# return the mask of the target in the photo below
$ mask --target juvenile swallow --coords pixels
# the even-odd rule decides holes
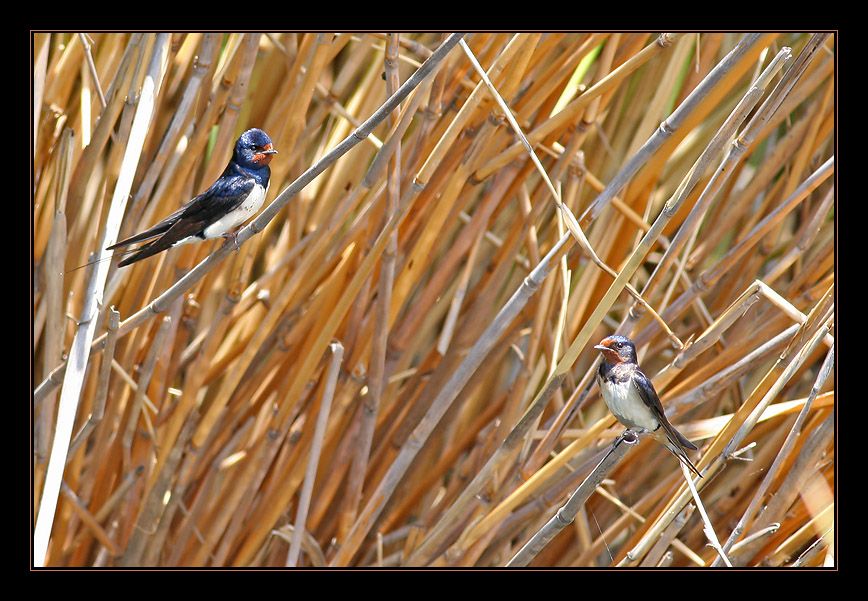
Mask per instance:
[[[153,239],[145,245],[133,250],[134,254],[119,262],[119,267],[131,264],[178,245],[219,237],[232,238],[231,231],[256,213],[261,207],[266,196],[270,175],[269,163],[276,152],[269,136],[262,130],[254,128],[246,131],[237,140],[232,157],[222,174],[206,191],[194,197],[179,209],[149,229],[106,247],[110,250]]]
[[[699,471],[686,455],[685,449],[696,450],[696,446],[675,429],[666,417],[659,397],[651,381],[639,368],[634,342],[624,336],[614,335],[603,339],[595,348],[601,352],[603,360],[598,369],[597,379],[604,401],[614,416],[628,428],[642,430],[648,432],[696,474],[702,477]]]

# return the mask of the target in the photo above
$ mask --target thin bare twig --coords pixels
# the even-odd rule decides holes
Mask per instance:
[[[703,530],[711,545],[718,554],[720,559],[724,562],[727,567],[732,567],[732,564],[721,546],[716,534],[697,491],[691,474],[686,466],[683,462],[679,462],[685,480],[698,509],[704,525]]]
[[[471,348],[465,358],[438,393],[425,416],[420,422],[379,484],[348,535],[347,539],[329,565],[346,565],[356,553],[360,543],[392,494],[422,445],[471,376],[491,350],[508,326],[555,267],[569,237],[564,236],[549,252],[540,263],[524,280],[523,284],[502,308]]]
[[[72,457],[76,449],[85,442],[95,427],[103,419],[108,390],[109,378],[114,358],[114,351],[116,340],[116,333],[119,325],[120,313],[110,306],[107,330],[106,347],[101,361],[96,393],[93,407],[87,421],[78,432],[70,446],[68,457]]]
[[[546,524],[528,540],[516,554],[507,562],[506,567],[526,567],[540,551],[565,527],[572,523],[577,513],[587,499],[601,483],[608,473],[621,459],[632,446],[639,442],[639,438],[632,431],[627,430],[623,435],[614,441],[610,450],[566,502]]]
[[[343,357],[343,345],[339,342],[334,342],[330,345],[331,359],[326,377],[321,406],[318,414],[305,475],[305,479],[299,500],[291,543],[287,558],[287,567],[296,567],[302,544],[302,534],[305,530],[305,525],[320,456],[322,451],[322,445],[334,395],[335,386]]]
[[[44,566],[63,471],[66,461],[72,429],[89,357],[91,344],[97,324],[98,307],[102,300],[102,295],[109,268],[108,262],[99,262],[93,272],[79,326],[70,353],[73,370],[64,380],[53,444],[34,532],[34,561],[37,566]],[[156,41],[145,81],[140,95],[120,176],[117,182],[108,219],[108,224],[101,248],[105,248],[115,241],[131,186],[134,173],[144,142],[144,138],[154,107],[154,98],[164,70],[169,34],[162,33],[156,35]],[[107,252],[102,250],[101,257]]]
[[[231,252],[239,247],[248,239],[261,231],[294,196],[328,167],[360,142],[404,100],[414,88],[430,75],[464,34],[453,34],[430,56],[416,72],[359,127],[300,176],[277,196],[260,214],[254,221],[238,232],[235,241],[224,244],[146,306],[122,322],[117,335],[123,337],[140,326],[152,317],[165,311],[177,297],[192,287]],[[59,384],[66,369],[65,362],[53,370],[34,391],[34,400],[40,399]],[[90,353],[104,349],[105,338],[101,337],[93,342]],[[106,245],[112,244],[113,238]]]
[[[86,59],[88,67],[93,83],[97,90],[101,105],[104,110],[107,106],[107,102],[101,86],[95,64],[93,58],[91,45],[86,34],[82,33],[77,33],[78,37],[84,49]]]
[[[371,357],[369,361],[368,393],[364,398],[359,409],[361,422],[352,466],[349,474],[346,493],[347,511],[342,517],[347,527],[355,521],[358,507],[361,503],[364,478],[367,471],[376,422],[387,377],[385,366],[386,353],[389,330],[389,317],[398,251],[398,232],[396,228],[391,233],[383,257],[377,289],[377,303],[374,318],[374,336],[371,346]],[[400,134],[390,136],[389,143],[395,145],[387,178],[387,197],[386,210],[383,222],[387,223],[395,218],[400,200],[401,158]],[[386,95],[391,96],[400,84],[397,61],[399,34],[390,34],[385,57]],[[399,125],[399,118],[393,114],[391,125],[396,129]],[[376,172],[373,164],[366,176],[365,182]],[[415,100],[417,104],[421,98],[420,94]]]

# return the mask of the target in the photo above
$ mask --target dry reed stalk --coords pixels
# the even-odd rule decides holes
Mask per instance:
[[[343,355],[343,347],[338,341],[330,345],[330,351],[332,356],[326,378],[322,401],[313,436],[312,448],[305,475],[305,483],[300,495],[299,507],[294,525],[294,529],[289,553],[287,559],[287,566],[296,567],[301,547],[302,535],[305,530],[306,519],[315,478],[323,439],[334,393],[335,384]]]
[[[460,38],[446,34],[199,33],[168,36],[37,33],[34,46],[34,260],[40,272],[66,271],[62,280],[35,283],[34,357],[43,380],[34,390],[35,410],[42,411],[64,378],[81,377],[74,441],[67,456],[46,565],[281,566],[302,550],[312,565],[504,566],[594,469],[619,431],[593,383],[598,357],[586,349],[609,332],[629,329],[672,421],[701,447],[699,462],[711,475],[696,484],[708,518],[734,565],[820,565],[833,562],[834,385],[826,379],[835,338],[825,329],[834,306],[834,39],[805,34],[481,33],[465,36],[465,52],[448,52]],[[707,566],[716,562],[676,462],[656,445],[644,444],[614,464],[564,528],[536,556],[532,565],[595,566],[618,564],[632,548],[640,565]],[[266,210],[239,234],[240,252],[211,243],[188,245],[123,270],[100,263],[76,272],[111,230],[131,234],[205,188],[224,165],[238,132],[254,125],[268,131],[277,146]],[[91,353],[104,352],[98,368],[67,374],[62,355],[75,343],[76,324],[96,270],[107,270]],[[131,136],[144,79],[157,51],[166,54],[147,132]],[[132,193],[122,224],[109,215],[122,178]],[[324,352],[334,338],[347,349],[340,370],[330,370]],[[782,77],[773,74],[784,45],[796,51]],[[34,477],[37,501],[47,471],[37,462]],[[142,144],[134,170],[124,155],[132,144]],[[288,527],[303,511],[305,528]],[[739,126],[754,101],[754,120]],[[54,217],[65,214],[66,233]]]
[[[636,444],[639,438],[634,435],[630,438],[626,434],[614,442],[611,450],[604,457],[592,473],[570,497],[567,502],[544,527],[533,536],[506,565],[506,567],[522,567],[527,565],[558,532],[573,521],[578,510],[604,478],[607,472],[623,457],[629,446],[621,446],[621,442],[628,445]]]
[[[507,459],[512,441],[523,436],[532,421],[527,418],[543,409],[551,395],[563,380],[565,373],[576,359],[580,349],[587,345],[591,334],[591,330],[601,319],[635,270],[655,239],[698,180],[698,176],[721,148],[725,140],[729,139],[740,122],[739,113],[734,113],[705,150],[680,186],[667,203],[663,211],[652,227],[644,236],[638,248],[632,252],[628,265],[624,266],[582,329],[566,351],[553,374],[548,379],[543,389],[534,399],[525,414],[507,438],[501,451],[494,457],[465,490],[462,496],[451,508],[451,516],[442,522],[437,531],[437,535],[431,537],[428,549],[439,543],[439,536],[443,535],[450,519],[459,514],[461,510],[480,489],[485,480],[501,461]]]
[[[63,336],[66,326],[62,303],[64,276],[63,262],[66,254],[67,234],[66,207],[72,161],[74,134],[71,129],[66,129],[60,144],[61,159],[57,161],[56,190],[57,198],[55,202],[51,233],[45,253],[44,266],[46,320],[45,324],[43,373],[48,365],[56,363],[60,360],[63,349]],[[41,463],[48,453],[49,435],[54,418],[56,395],[51,395],[41,404],[36,413],[36,424],[35,431],[37,459]]]
[[[93,277],[89,285],[88,301],[83,309],[80,324],[71,354],[76,362],[70,378],[63,381],[69,383],[66,394],[61,393],[58,420],[58,427],[55,432],[45,485],[35,528],[34,543],[35,565],[44,565],[63,469],[65,465],[73,423],[89,354],[86,350],[90,345],[96,326],[97,307],[101,300],[103,287],[107,276],[108,264],[104,263],[93,270]],[[158,34],[134,121],[131,126],[131,143],[125,154],[125,168],[115,190],[109,222],[114,225],[114,232],[109,229],[104,239],[103,248],[114,241],[132,181],[134,165],[144,140],[144,133],[150,121],[154,95],[162,78],[163,56],[167,34]],[[99,256],[104,256],[105,250]]]
[[[398,230],[393,230],[385,248],[378,281],[376,311],[374,317],[374,337],[371,347],[371,358],[369,362],[369,383],[368,393],[359,410],[361,422],[346,492],[347,508],[341,519],[341,533],[345,534],[355,519],[361,499],[364,476],[367,470],[377,416],[387,377],[385,370],[386,345],[388,336],[388,318],[394,281],[398,246]],[[400,197],[401,144],[400,135],[393,133],[389,138],[395,144],[387,179],[387,199],[383,224],[393,220],[397,214]],[[384,61],[387,97],[392,95],[399,86],[398,57],[399,34],[389,34]],[[398,116],[393,114],[388,121],[394,132],[401,121]],[[373,164],[365,180],[370,181],[377,179]]]
[[[774,462],[758,488],[750,504],[727,540],[723,550],[734,549],[734,543],[743,532],[747,524],[757,511],[760,503],[773,480],[777,475],[783,460],[793,448],[796,438],[799,434],[814,400],[829,374],[833,365],[834,349],[830,349],[817,376],[817,380],[811,390],[810,396],[804,404],[796,421],[793,425]],[[750,536],[756,536],[760,532],[755,532],[744,539],[746,544]]]
[[[809,342],[805,345],[772,385],[766,390],[764,386],[758,387],[727,426],[718,435],[696,466],[708,477],[737,449],[741,441],[770,401],[780,390],[810,353],[822,339],[826,331],[826,327],[819,327]],[[641,541],[631,548],[619,565],[627,565],[640,559],[653,539],[654,534],[663,529],[674,516],[673,511],[680,511],[689,496],[686,492],[682,492],[679,497],[671,502],[665,512],[649,531],[645,533]],[[767,375],[773,375],[774,369]]]

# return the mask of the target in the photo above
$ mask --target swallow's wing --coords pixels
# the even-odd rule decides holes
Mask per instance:
[[[160,237],[143,246],[134,254],[118,263],[118,267],[122,267],[131,264],[149,257],[173,246],[178,242],[189,236],[193,236],[202,231],[207,224],[204,225],[200,222],[184,219],[179,219]]]
[[[183,207],[179,219],[202,224],[199,230],[188,235],[198,234],[208,226],[240,206],[247,198],[257,183],[253,178],[230,165],[223,174],[209,189],[193,199]]]
[[[141,248],[139,252],[121,261],[117,266],[122,267],[139,261],[169,248],[188,237],[199,235],[210,225],[242,204],[253,189],[255,182],[252,178],[246,178],[240,177],[221,178],[207,191],[193,199],[178,211],[164,220],[168,225],[159,238]]]
[[[673,427],[666,417],[661,403],[652,383],[638,368],[631,379],[642,400],[655,416],[663,430],[667,440],[665,446],[687,467],[701,478],[702,474],[690,460],[683,449],[697,450],[696,446]]]
[[[207,190],[196,196],[184,205],[161,221],[148,229],[107,247],[107,251],[151,239],[166,233],[180,221],[200,222],[204,223],[201,229],[188,235],[194,235],[227,213],[236,208],[243,202],[255,185],[255,181],[237,170],[233,170],[230,165],[224,172]],[[183,238],[176,239],[173,243]]]
[[[632,381],[640,396],[645,404],[652,412],[666,432],[668,438],[673,442],[692,450],[696,450],[696,446],[682,435],[671,425],[666,417],[660,400],[651,382],[644,373],[637,369],[634,373]]]
[[[132,244],[150,239],[165,233],[180,217],[185,209],[189,205],[185,205],[158,223],[146,230],[123,240],[119,241],[105,249],[111,250],[127,246]],[[195,197],[191,202],[195,201],[198,197]]]

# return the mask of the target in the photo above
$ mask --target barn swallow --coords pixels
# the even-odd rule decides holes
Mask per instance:
[[[176,211],[147,230],[109,246],[108,251],[139,242],[155,239],[131,251],[136,253],[118,263],[119,267],[131,264],[178,245],[219,237],[232,238],[231,231],[260,210],[266,195],[270,176],[269,163],[276,152],[269,136],[262,130],[254,128],[246,131],[237,140],[232,157],[222,174],[205,192],[196,196]]]
[[[703,477],[699,471],[686,455],[685,449],[696,450],[696,446],[675,429],[666,417],[659,397],[651,381],[638,367],[635,345],[631,340],[623,336],[615,335],[603,339],[595,348],[599,350],[603,356],[603,361],[598,368],[597,379],[604,401],[614,416],[623,424],[632,429],[644,430],[651,433],[652,437],[669,450],[698,476]]]

